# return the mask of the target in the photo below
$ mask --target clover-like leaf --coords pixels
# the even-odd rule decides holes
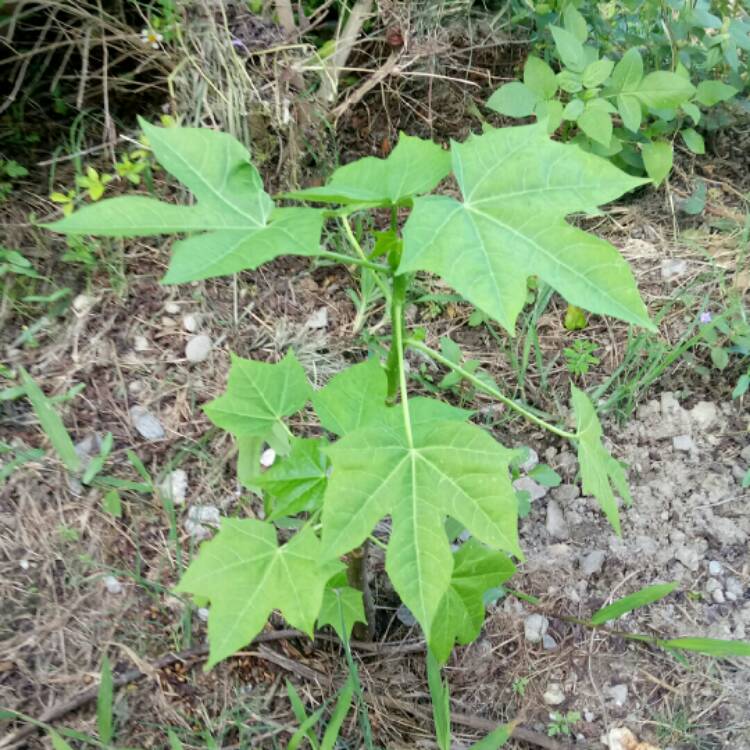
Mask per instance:
[[[328,583],[324,591],[322,603],[317,622],[319,628],[328,625],[332,627],[343,641],[350,637],[356,622],[366,623],[362,592],[347,584],[346,571],[342,571],[332,578]]]
[[[397,592],[428,635],[441,598],[449,586],[454,562],[443,524],[447,515],[461,522],[479,541],[521,556],[517,535],[517,507],[507,468],[513,454],[476,425],[442,419],[440,403],[427,399],[409,401],[410,420],[405,419],[401,408],[388,409],[378,423],[353,431],[327,449],[333,466],[323,508],[323,543],[326,556],[342,555],[362,543],[380,519],[390,514],[393,526],[386,556],[386,569]]]
[[[273,202],[263,188],[261,179],[245,147],[230,135],[206,129],[178,127],[160,128],[140,120],[141,125],[158,162],[188,188],[197,200],[195,205],[176,205],[139,195],[117,197],[87,206],[47,227],[60,233],[120,237],[150,236],[188,232],[193,234],[174,243],[172,259],[164,283],[177,283],[223,275],[254,268],[282,254],[313,256],[320,252],[320,237],[323,219],[320,211],[309,208],[274,208]]]
[[[430,192],[450,171],[450,155],[437,144],[401,133],[397,144],[387,158],[366,157],[339,168],[334,172],[327,185],[288,193],[286,197],[309,201],[353,204],[396,205],[415,195]]]
[[[311,529],[305,528],[280,547],[272,524],[252,519],[223,519],[218,533],[213,539],[203,544],[196,559],[190,565],[176,588],[177,592],[190,594],[210,602],[208,625],[209,655],[207,669],[249,643],[262,629],[272,611],[278,608],[289,624],[311,635],[321,606],[325,584],[341,566],[339,562],[323,561],[319,540]]]
[[[294,439],[289,456],[277,462],[266,471],[255,479],[254,484],[267,494],[268,520],[273,520],[318,508],[321,504],[327,483],[328,460],[323,450],[327,442],[320,439]]]
[[[236,436],[266,436],[281,419],[298,411],[309,401],[312,391],[302,368],[291,349],[278,365],[246,359],[233,355],[225,394],[204,405],[204,411],[213,423]]]
[[[479,635],[484,618],[485,607],[483,597],[486,592],[507,580],[515,573],[515,566],[504,553],[488,549],[474,539],[469,539],[454,555],[454,566],[449,587],[441,601],[434,619],[429,646],[438,661],[442,663],[447,660],[455,642],[465,645],[473,641]]]
[[[594,496],[618,535],[621,531],[617,501],[614,494],[613,488],[627,505],[633,504],[623,467],[611,456],[602,443],[602,429],[594,407],[587,395],[571,384],[572,405],[576,416],[578,439],[578,457],[582,479],[583,494]]]
[[[463,194],[463,203],[446,196],[419,197],[404,229],[404,250],[398,273],[426,270],[436,273],[470,301],[513,333],[515,321],[527,298],[527,277],[537,275],[571,303],[600,314],[608,314],[654,330],[627,263],[611,244],[568,224],[564,218],[573,212],[590,211],[647,181],[627,175],[608,162],[577,147],[550,140],[542,124],[492,130],[452,147],[454,173]]]

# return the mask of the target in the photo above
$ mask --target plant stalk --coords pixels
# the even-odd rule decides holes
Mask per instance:
[[[404,307],[408,285],[408,278],[404,275],[393,277],[392,288],[391,308],[392,342],[386,365],[388,386],[387,391],[387,403],[393,405],[396,400],[401,383],[403,366]],[[401,397],[405,397],[405,390]]]
[[[519,413],[531,422],[556,435],[569,440],[578,440],[578,435],[555,426],[537,416],[504,394],[498,389],[487,384],[468,371],[452,362],[438,352],[419,341],[408,339],[406,344],[448,367],[471,383],[478,389],[488,394]]]

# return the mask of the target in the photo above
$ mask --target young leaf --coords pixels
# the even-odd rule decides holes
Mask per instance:
[[[659,645],[664,648],[671,649],[687,650],[719,658],[740,657],[750,657],[750,642],[694,637],[681,638],[659,641]]]
[[[645,76],[638,86],[632,93],[636,96],[647,106],[653,109],[672,109],[678,107],[693,96],[695,89],[690,82],[677,74],[667,71],[655,71]]]
[[[648,175],[657,187],[665,179],[671,170],[673,161],[673,147],[671,143],[667,141],[655,141],[641,145],[641,151],[645,168]]]
[[[122,505],[120,496],[116,489],[110,489],[104,496],[102,503],[103,510],[114,517],[119,518],[122,516]]]
[[[617,96],[617,107],[624,126],[633,132],[637,132],[640,127],[642,119],[642,106],[638,98],[631,94],[621,94]]]
[[[565,8],[563,16],[565,29],[575,37],[580,42],[584,44],[588,36],[588,30],[586,20],[578,10],[572,4],[568,4]]]
[[[300,410],[312,396],[312,390],[306,378],[305,373],[291,349],[277,365],[241,358],[233,354],[225,393],[204,406],[204,411],[212,422],[236,436],[265,436],[279,420]]]
[[[731,98],[738,93],[737,89],[720,81],[711,80],[707,80],[699,83],[697,87],[695,99],[701,104],[705,106],[710,107],[727,100]]]
[[[584,48],[581,42],[571,33],[565,29],[552,25],[549,26],[553,37],[558,54],[565,67],[577,73],[582,73],[586,64],[586,58]]]
[[[701,111],[694,103],[690,102],[684,102],[681,106],[682,110],[692,119],[694,125],[698,124],[701,118]]]
[[[566,120],[575,121],[583,112],[585,108],[585,104],[582,99],[575,98],[570,100],[563,110],[563,116]]]
[[[534,113],[538,121],[546,121],[547,126],[545,131],[550,135],[556,131],[560,124],[563,118],[563,105],[558,99],[551,99],[546,101],[542,101],[537,104],[535,108]]]
[[[447,661],[455,642],[465,645],[475,640],[481,631],[485,609],[483,599],[484,593],[508,580],[515,572],[515,567],[509,558],[501,552],[489,550],[474,539],[470,539],[454,554],[454,565],[449,588],[443,596],[434,620],[429,645],[439,663]]]
[[[310,188],[289,193],[285,197],[308,201],[353,204],[395,205],[415,195],[431,192],[450,171],[450,155],[438,144],[401,133],[397,145],[386,159],[366,157],[337,169],[326,186]]]
[[[207,669],[249,643],[262,629],[272,611],[279,608],[289,624],[311,635],[319,612],[326,583],[341,565],[322,556],[319,541],[310,528],[304,528],[283,546],[278,546],[275,529],[271,524],[252,519],[232,519],[224,518],[217,536],[202,545],[197,558],[190,565],[177,586],[175,591],[209,599],[210,603],[208,625],[209,655]]]
[[[404,251],[398,273],[426,270],[436,273],[474,304],[513,333],[515,321],[527,298],[527,277],[537,275],[570,302],[597,313],[610,314],[654,331],[627,264],[612,245],[566,223],[567,214],[590,210],[645,182],[625,174],[608,162],[573,146],[551,141],[541,124],[488,131],[452,148],[455,173],[464,198],[463,203],[446,196],[419,197],[404,229]]]
[[[643,78],[643,60],[637,48],[630,48],[615,66],[612,73],[611,84],[615,92],[620,93],[636,92]]]
[[[97,699],[97,725],[100,742],[105,746],[111,744],[114,737],[113,714],[113,704],[114,686],[110,663],[105,653],[102,660],[101,675]]]
[[[321,439],[294,439],[289,456],[277,462],[266,471],[255,479],[255,485],[270,495],[270,512],[266,518],[271,520],[294,515],[304,510],[309,511],[320,507],[327,482],[328,459],[322,451],[327,442]]]
[[[500,725],[482,739],[470,746],[469,750],[497,750],[505,744],[511,737],[514,726],[512,723],[505,725]]]
[[[602,109],[597,107],[587,107],[583,113],[577,118],[577,124],[586,135],[605,146],[608,146],[611,140],[613,128],[610,115]]]
[[[632,501],[623,468],[608,452],[602,443],[602,429],[593,405],[586,394],[571,384],[572,405],[576,416],[578,439],[578,457],[582,478],[583,493],[594,496],[618,535],[621,531],[617,502],[613,492],[613,487],[628,506]]]
[[[688,148],[695,154],[705,154],[705,145],[703,137],[696,131],[692,128],[685,128],[680,131],[683,139]]]
[[[539,58],[534,56],[529,56],[524,67],[524,84],[538,99],[545,100],[551,100],[555,95],[558,88],[557,80],[554,72],[548,64]]]
[[[601,625],[609,621],[614,620],[629,612],[660,600],[675,590],[679,584],[675,582],[664,584],[659,584],[646,587],[630,595],[617,600],[611,604],[600,609],[589,619],[592,625]]]
[[[587,65],[583,72],[582,81],[585,88],[594,88],[602,85],[608,79],[614,68],[614,64],[610,59],[603,58]]]
[[[331,626],[343,641],[349,639],[354,626],[356,622],[366,623],[362,592],[348,585],[345,570],[329,581],[324,591],[322,603],[317,622],[318,627]]]
[[[502,86],[494,92],[487,102],[489,108],[505,116],[517,118],[531,116],[540,98],[528,85],[519,81],[513,81]]]
[[[81,468],[81,460],[67,431],[61,418],[57,413],[41,389],[26,370],[19,365],[19,372],[22,385],[42,428],[62,462],[71,473],[78,473]]]
[[[190,190],[198,201],[191,206],[169,204],[146,196],[125,196],[102,201],[85,207],[47,227],[63,234],[81,234],[117,237],[151,236],[187,232],[199,232],[174,243],[172,259],[164,283],[177,283],[223,275],[254,268],[282,254],[313,256],[319,253],[322,212],[306,208],[287,208],[274,210],[273,202],[263,189],[261,179],[246,149],[230,135],[205,129],[177,127],[159,128],[139,120],[159,163]]]

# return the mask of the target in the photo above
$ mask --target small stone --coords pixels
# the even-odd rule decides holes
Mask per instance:
[[[580,494],[580,490],[578,486],[574,484],[569,484],[561,484],[557,487],[552,489],[550,494],[555,500],[564,505],[569,503],[578,498]]]
[[[133,425],[140,435],[147,440],[152,441],[158,441],[164,439],[165,435],[165,431],[159,420],[150,412],[145,408],[138,404],[130,409],[131,418]]]
[[[108,592],[115,595],[122,593],[123,587],[121,583],[113,576],[107,576],[104,580],[105,586]]]
[[[557,643],[553,637],[548,633],[543,634],[542,642],[543,648],[547,650],[553,650],[557,648]]]
[[[727,599],[731,601],[735,601],[742,598],[744,594],[744,589],[740,580],[733,576],[727,578],[725,586]]]
[[[548,532],[554,539],[564,540],[569,538],[570,532],[562,511],[560,507],[556,501],[551,499],[547,503],[546,526]]]
[[[675,555],[676,559],[691,571],[697,571],[700,565],[701,557],[700,553],[694,548],[686,546],[682,546],[676,550]]]
[[[711,592],[712,599],[715,603],[720,604],[725,603],[726,599],[724,593],[720,587]]]
[[[26,571],[30,569],[30,564],[28,560],[26,559],[21,559],[19,562],[19,566],[20,566],[22,570]]]
[[[261,455],[260,459],[260,463],[264,468],[268,468],[272,466],[275,461],[276,457],[276,451],[272,448],[266,448]]]
[[[220,520],[220,512],[217,507],[210,505],[203,506],[197,505],[190,508],[188,512],[188,516],[184,523],[184,528],[191,537],[197,541],[205,539],[211,535],[211,527],[218,527]]]
[[[681,259],[665,259],[661,264],[661,277],[665,281],[680,277],[686,273],[688,269],[688,265],[686,261]]]
[[[211,350],[213,343],[211,339],[208,335],[203,334],[192,337],[188,342],[185,349],[185,355],[188,361],[192,363],[198,363],[207,359]]]
[[[624,684],[618,684],[607,687],[605,690],[616,706],[622,706],[626,703],[628,695],[628,687]]]
[[[82,463],[84,468],[86,468],[95,454],[98,454],[101,448],[101,440],[98,434],[92,433],[74,445],[75,451]]]
[[[713,593],[716,589],[721,590],[722,586],[720,582],[715,578],[708,578],[706,582],[706,586],[705,586],[707,593]]]
[[[536,451],[531,448],[527,448],[528,452],[526,460],[522,463],[519,467],[522,472],[527,474],[535,468],[539,463],[539,457]]]
[[[188,476],[184,469],[176,469],[166,476],[159,488],[163,496],[169,498],[175,506],[179,506],[184,505],[186,498],[188,486]]]
[[[327,327],[328,323],[328,309],[325,307],[321,307],[312,313],[305,322],[305,327],[312,329],[323,329]]]
[[[199,619],[204,622],[207,622],[209,617],[209,609],[204,607],[200,607],[202,608],[198,608],[197,613]]]
[[[706,401],[700,401],[689,412],[691,418],[701,430],[709,430],[718,422],[718,410],[714,403]]]
[[[746,463],[750,464],[750,445],[744,447],[740,452],[740,458]]]
[[[168,316],[162,316],[160,320],[162,327],[167,328],[174,328],[176,325],[176,321],[172,318]]]
[[[561,685],[557,683],[550,683],[547,688],[543,696],[544,703],[551,706],[556,706],[561,704],[567,699]]]
[[[412,613],[405,604],[401,603],[396,612],[396,616],[399,621],[407,627],[413,627],[417,623],[416,619]]]
[[[586,576],[592,576],[601,572],[606,558],[606,552],[602,550],[594,550],[581,558],[580,565],[581,573]]]
[[[513,482],[514,489],[521,491],[526,491],[530,494],[531,502],[545,497],[549,489],[541,485],[529,477],[521,477]]]
[[[708,569],[709,575],[713,576],[717,576],[721,574],[723,570],[723,566],[720,562],[715,560],[711,560],[708,564]]]
[[[150,345],[148,340],[145,336],[141,335],[137,335],[134,339],[134,350],[137,352],[141,352],[146,351],[150,349]]]
[[[200,318],[195,314],[190,313],[183,316],[182,321],[183,328],[190,333],[196,333],[200,326]]]
[[[180,308],[179,304],[173,301],[168,301],[164,306],[164,311],[169,315],[175,315],[180,312]]]
[[[524,636],[526,640],[532,643],[537,643],[543,640],[543,636],[547,633],[549,622],[547,618],[540,614],[532,614],[525,618],[524,623]]]
[[[689,435],[683,434],[674,437],[672,441],[674,449],[680,451],[689,452],[695,448],[695,443]]]
[[[73,299],[72,306],[75,312],[81,313],[91,307],[93,303],[93,299],[85,294],[79,294]]]

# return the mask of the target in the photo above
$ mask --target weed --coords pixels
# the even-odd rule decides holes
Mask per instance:
[[[566,362],[566,367],[572,376],[582,376],[588,374],[591,367],[600,364],[600,359],[593,355],[598,350],[598,346],[595,342],[583,339],[576,339],[571,347],[564,348],[563,352]]]

